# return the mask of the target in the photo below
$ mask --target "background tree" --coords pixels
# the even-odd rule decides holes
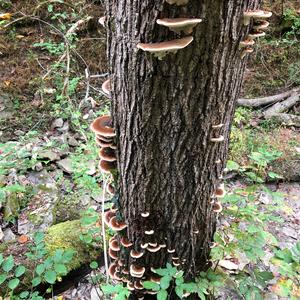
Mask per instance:
[[[240,43],[246,40],[250,30],[253,34],[253,20],[247,26],[243,19],[244,12],[257,10],[260,4],[260,0],[214,0],[203,0],[177,1],[183,5],[169,4],[176,1],[148,0],[108,0],[107,5],[108,55],[110,63],[112,110],[113,121],[116,132],[118,169],[119,173],[117,188],[120,215],[128,225],[125,233],[133,244],[132,249],[146,253],[140,258],[131,258],[127,251],[122,252],[121,259],[126,266],[146,267],[144,276],[148,277],[152,274],[150,268],[164,267],[170,261],[184,271],[187,278],[194,278],[201,271],[209,268],[209,253],[215,230],[217,213],[219,209],[216,193],[222,193],[222,173],[226,163],[230,126],[233,116],[235,104],[241,88],[247,53]],[[144,48],[138,43],[154,43],[178,39],[186,36],[193,36],[193,41],[183,49],[165,56],[161,60],[149,53],[138,48]],[[157,23],[158,18],[201,18],[202,22],[195,27],[191,34],[176,33]],[[155,249],[156,245],[162,245],[156,253],[143,249],[146,243]],[[245,48],[250,52],[252,48]]]

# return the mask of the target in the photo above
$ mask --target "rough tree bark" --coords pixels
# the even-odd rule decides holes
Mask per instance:
[[[140,245],[145,242],[162,244],[166,243],[167,247],[156,253],[147,252],[142,258],[135,260],[129,258],[127,252],[122,254],[127,263],[146,266],[146,278],[150,273],[150,267],[163,267],[175,256],[180,258],[180,269],[184,270],[186,278],[194,278],[202,270],[206,270],[209,265],[210,246],[216,227],[216,214],[212,210],[212,196],[220,180],[226,160],[230,127],[237,98],[240,92],[246,59],[241,59],[241,51],[238,43],[245,38],[251,26],[243,26],[242,17],[244,11],[258,8],[260,0],[190,0],[188,4],[183,6],[170,5],[162,0],[107,0],[108,34],[108,54],[110,65],[112,92],[112,114],[117,137],[117,151],[119,178],[118,191],[121,215],[128,224],[127,235],[134,244],[134,249],[141,250]],[[193,31],[194,41],[186,48],[159,60],[150,54],[137,49],[137,43],[154,43],[182,37],[164,27],[157,25],[155,20],[166,17],[194,17],[204,19]],[[222,134],[226,140],[221,143],[214,143],[209,140]],[[225,123],[222,129],[212,129],[213,124]],[[141,217],[142,212],[149,212],[150,216],[146,219]],[[154,235],[145,235],[145,231],[154,229]],[[168,254],[167,249],[175,249],[176,254]]]

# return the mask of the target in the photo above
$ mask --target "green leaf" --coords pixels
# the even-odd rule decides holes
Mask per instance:
[[[241,166],[237,163],[233,161],[229,160],[228,159],[226,166],[227,169],[231,171],[238,171],[240,167]]]
[[[157,295],[157,300],[166,300],[168,298],[168,294],[166,290],[160,290]]]
[[[154,272],[159,275],[162,276],[169,275],[169,270],[168,269],[164,269],[160,268],[161,269],[155,269]]]
[[[73,258],[76,252],[77,251],[71,250],[66,250],[65,252],[64,250],[62,261],[63,263],[67,263],[71,261]]]
[[[156,283],[149,281],[145,281],[144,280],[143,285],[145,289],[157,291],[160,290],[160,285]]]
[[[14,259],[12,255],[11,255],[3,261],[2,268],[5,272],[8,272],[12,270],[14,266]]]
[[[36,266],[35,270],[38,275],[40,275],[45,271],[45,267],[44,264],[40,264]]]
[[[18,266],[15,270],[15,276],[18,277],[19,277],[24,274],[26,270],[24,266],[22,265]]]
[[[34,236],[34,240],[35,244],[39,244],[39,243],[43,242],[44,238],[44,233],[42,232],[36,232]]]
[[[54,270],[59,274],[63,275],[67,274],[67,269],[64,264],[55,264],[54,266]]]
[[[176,294],[178,295],[181,300],[184,293],[183,288],[180,286],[176,286],[175,289]]]
[[[19,285],[20,281],[18,278],[13,278],[15,279],[10,280],[8,284],[8,287],[12,290],[13,290]]]
[[[51,284],[54,284],[56,280],[57,273],[56,272],[52,270],[49,270],[45,272],[44,277],[47,282]]]
[[[36,277],[34,278],[33,278],[31,282],[32,282],[33,287],[34,287],[38,286],[41,282],[41,277]]]
[[[163,277],[162,277],[160,281],[160,285],[162,289],[167,290],[169,288],[171,279],[173,278],[168,275],[167,275]]]
[[[99,268],[98,267],[98,263],[95,261],[94,261],[90,263],[90,268],[95,269]]]
[[[27,291],[22,292],[20,295],[19,295],[21,299],[25,299],[28,298],[28,297],[30,293]]]
[[[109,284],[107,285],[101,285],[101,288],[104,294],[111,294],[116,292],[116,286],[114,286]]]
[[[202,300],[206,300],[206,298],[204,294],[204,293],[201,292],[201,291],[197,291],[199,292],[197,293],[200,299]]]
[[[0,255],[0,267],[1,265],[4,260],[2,252]]]
[[[7,275],[5,274],[0,274],[0,285],[5,282],[6,278],[7,280]]]

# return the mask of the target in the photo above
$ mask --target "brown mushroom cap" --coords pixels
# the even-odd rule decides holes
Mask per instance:
[[[113,185],[109,183],[107,186],[107,192],[111,195],[115,195],[115,189]]]
[[[120,251],[120,246],[116,238],[111,238],[109,242],[109,246],[112,250],[116,252]]]
[[[254,45],[255,43],[256,42],[252,39],[249,39],[249,38],[245,40],[240,42],[240,44],[239,42],[240,48],[249,47]]]
[[[201,22],[202,22],[202,19],[192,18],[165,18],[163,19],[159,19],[155,22],[157,22],[157,24],[167,27],[171,30],[177,33],[180,33],[180,31],[184,31],[187,35],[188,34],[192,33],[194,27]]]
[[[154,247],[148,246],[147,249],[148,251],[153,253],[158,252],[161,248],[159,244],[158,246]]]
[[[248,54],[252,53],[254,50],[253,48],[249,47],[247,47],[247,48],[243,50],[241,57],[242,59]]]
[[[161,279],[162,278],[156,275],[152,275],[149,279],[149,281],[159,284],[160,284]]]
[[[265,32],[261,31],[254,31],[256,32],[252,32],[248,34],[248,38],[251,39],[253,39],[265,36],[266,34]]]
[[[143,285],[142,281],[140,280],[136,280],[134,284],[134,288],[137,290],[142,290],[144,288]]]
[[[143,50],[143,51],[156,52],[162,52],[167,51],[178,50],[182,49],[186,47],[193,41],[193,36],[188,36],[190,37],[186,37],[179,39],[156,43],[139,43],[136,48]]]
[[[216,196],[214,197],[222,198],[224,197],[226,193],[225,190],[224,184],[220,184],[215,191],[214,195]]]
[[[103,148],[108,147],[113,148],[111,149],[116,149],[115,144],[114,146],[113,142],[107,142],[101,139],[97,136],[96,135],[95,140],[96,144],[101,147]]]
[[[112,278],[114,278],[115,274],[117,271],[117,267],[118,267],[116,263],[115,262],[113,263],[109,266],[108,273],[108,275]]]
[[[110,116],[106,115],[105,115],[95,119],[92,123],[90,127],[91,131],[98,135],[101,135],[107,137],[114,137],[115,135],[114,129],[112,126],[112,120]]]
[[[115,162],[107,161],[102,159],[101,161],[100,159],[99,165],[99,169],[104,173],[111,173],[111,171],[116,169],[116,162],[114,161]]]
[[[222,206],[220,202],[217,201],[213,203],[213,211],[217,213],[221,212],[222,210]]]
[[[253,28],[253,29],[258,30],[262,30],[268,28],[268,27],[270,23],[268,21],[264,20],[257,20],[254,25]]]
[[[109,247],[108,252],[109,256],[113,259],[115,260],[118,259],[118,255],[116,251],[114,251],[110,248]]]
[[[98,21],[100,25],[101,24],[103,26],[105,26],[106,18],[106,16],[102,16],[104,17],[100,17]]]
[[[107,137],[100,135],[96,135],[96,137],[102,141],[109,143],[113,143],[113,139],[115,138],[111,137]]]
[[[108,227],[109,225],[110,219],[115,216],[115,212],[114,212],[110,210],[108,212],[107,210],[104,214],[104,222]]]
[[[137,251],[133,249],[130,251],[130,256],[133,258],[137,259],[142,257],[144,254],[145,253]]]
[[[106,161],[113,162],[117,160],[115,152],[112,148],[108,147],[106,147],[99,150],[99,158],[104,160]]]
[[[109,95],[111,91],[111,87],[110,80],[109,78],[108,80],[104,81],[102,85],[102,89],[105,94]]]
[[[141,267],[136,265],[131,264],[133,265],[130,265],[130,275],[133,277],[142,278],[145,272],[145,267]]]
[[[116,231],[120,231],[124,230],[127,226],[125,222],[119,221],[117,220],[116,216],[115,216],[111,218],[109,222],[109,225],[111,229]]]
[[[130,291],[134,291],[135,290],[134,283],[132,282],[128,282],[127,285],[128,290]]]
[[[134,244],[132,243],[131,243],[127,237],[123,236],[122,237],[120,241],[123,247],[127,248],[132,246]]]

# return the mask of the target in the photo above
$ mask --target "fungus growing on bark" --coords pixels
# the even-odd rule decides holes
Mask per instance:
[[[166,0],[167,3],[172,5],[174,4],[178,6],[186,5],[187,4],[189,0]]]
[[[149,217],[150,213],[148,212],[143,212],[145,213],[141,213],[141,216],[144,218]]]
[[[154,234],[154,230],[146,230],[145,233],[147,235],[153,235]]]
[[[129,270],[126,268],[125,267],[122,271],[123,274],[128,275],[129,275]]]
[[[251,39],[253,39],[265,36],[266,34],[266,33],[260,30],[259,30],[252,32],[248,34],[248,38]]]
[[[219,245],[215,242],[211,242],[213,243],[210,243],[210,248],[212,249],[216,247],[217,246]]]
[[[257,20],[254,25],[253,28],[253,29],[258,30],[262,30],[266,29],[269,25],[270,23],[268,21],[264,20]]]
[[[245,11],[243,15],[243,23],[245,26],[249,25],[251,17],[252,18],[256,18],[261,16],[265,13],[261,10],[254,10],[250,11]]]
[[[217,161],[216,159],[216,164],[221,164],[222,161],[219,159]]]
[[[224,184],[220,184],[215,191],[214,196],[218,198],[223,198],[225,195],[226,194]]]
[[[120,241],[121,245],[126,248],[128,248],[132,246],[134,244],[132,243],[131,243],[127,237],[123,236],[122,237]]]
[[[177,267],[178,266],[180,266],[180,263],[178,262],[173,261],[173,265]]]
[[[175,32],[179,34],[182,30],[185,34],[190,34],[192,33],[195,26],[202,22],[202,19],[194,18],[165,18],[163,19],[159,19],[156,21],[157,23],[158,24],[169,28],[170,30]]]
[[[99,23],[100,24],[105,27],[106,17],[107,16],[102,16],[104,17],[100,17],[98,21]]]
[[[175,249],[167,249],[167,252],[171,254],[171,253],[175,253]]]
[[[220,202],[217,201],[213,203],[213,211],[217,213],[220,213],[222,210],[222,206]]]
[[[109,79],[105,81],[104,81],[102,85],[102,90],[105,94],[110,95],[111,90],[110,79]]]
[[[114,279],[115,274],[117,271],[117,267],[118,267],[116,263],[115,262],[113,263],[109,266],[108,273],[109,276]]]
[[[110,219],[115,216],[115,212],[114,212],[110,210],[109,210],[105,212],[104,215],[104,222],[108,227],[109,225]]]
[[[219,123],[221,124],[212,125],[212,128],[215,129],[219,129],[223,127],[225,125],[223,123]]]
[[[112,161],[107,161],[102,159],[102,160],[99,161],[99,168],[101,171],[102,172],[108,174],[106,173],[111,173],[112,171],[116,169],[116,161],[110,162]]]
[[[115,152],[112,148],[108,147],[106,147],[99,150],[99,158],[104,160],[106,161],[113,162],[117,160],[117,158],[115,154]]]
[[[106,148],[104,147],[109,147],[113,149],[115,149],[113,142],[107,142],[103,140],[97,136],[96,135],[95,140],[96,144],[101,147]]]
[[[147,249],[148,251],[153,253],[158,252],[161,248],[159,244],[158,246],[154,247],[148,246]]]
[[[254,50],[254,49],[249,47],[247,48],[242,52],[241,59],[242,59],[248,54],[252,53]]]
[[[110,182],[107,186],[107,191],[110,195],[114,196],[112,195],[115,195],[115,189],[111,183]]]
[[[212,138],[210,139],[212,143],[213,142],[223,142],[224,140],[224,136],[220,135],[220,136],[216,138]]]
[[[188,36],[190,37],[186,37],[179,39],[162,42],[156,43],[141,43],[137,44],[137,48],[151,53],[156,57],[158,57],[158,59],[162,59],[164,57],[169,53],[173,52],[176,53],[177,51],[186,47],[193,41],[193,36]]]
[[[134,283],[130,282],[127,282],[127,286],[128,290],[133,291],[135,290]]]
[[[146,249],[148,247],[148,243],[143,243],[145,244],[141,244],[141,248],[144,249]]]
[[[144,288],[143,285],[142,281],[140,280],[136,280],[134,283],[134,288],[137,290],[142,290]]]
[[[139,252],[133,249],[130,251],[130,256],[133,258],[137,259],[142,257],[144,254],[143,252]]]
[[[109,224],[110,228],[115,231],[120,231],[124,230],[127,226],[125,222],[119,221],[117,220],[116,216],[115,216],[110,219]]]
[[[110,248],[109,247],[108,253],[111,258],[115,260],[118,259],[118,255],[116,251],[114,251]]]
[[[161,278],[161,277],[154,275],[152,275],[149,279],[149,281],[159,284],[160,284]]]
[[[157,243],[150,243],[149,241],[149,246],[154,247],[155,247],[159,244]]]
[[[141,267],[136,265],[131,264],[133,265],[130,265],[130,275],[133,277],[142,278],[145,272],[145,267]]]
[[[249,38],[245,40],[240,42],[240,44],[239,42],[240,48],[250,47],[254,45],[255,43],[256,42],[252,39]]]
[[[114,237],[110,239],[109,242],[109,246],[112,250],[116,252],[120,251],[120,246],[117,240],[116,241],[116,237],[115,239]]]
[[[112,120],[110,116],[106,115],[105,115],[95,119],[90,126],[91,131],[98,135],[100,135],[106,137],[115,137],[115,134],[114,129],[112,126]]]

